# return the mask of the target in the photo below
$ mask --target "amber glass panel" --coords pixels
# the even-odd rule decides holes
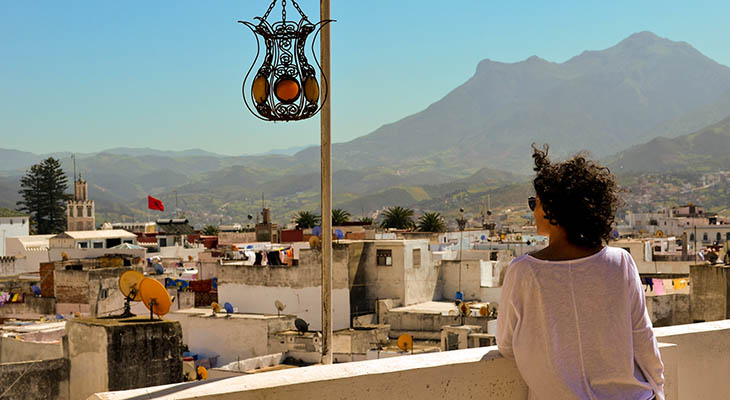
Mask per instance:
[[[305,80],[304,85],[304,91],[305,97],[309,102],[316,103],[319,97],[319,85],[316,78],[310,76]]]
[[[291,79],[282,79],[276,84],[275,93],[280,100],[284,102],[290,102],[295,100],[299,95],[300,89],[299,85],[295,80]]]

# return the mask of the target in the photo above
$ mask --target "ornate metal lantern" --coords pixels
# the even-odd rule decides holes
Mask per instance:
[[[286,0],[281,0],[282,12],[282,20],[270,25],[267,19],[278,0],[273,0],[263,16],[254,18],[258,23],[239,21],[252,29],[257,41],[257,55],[243,81],[242,92],[245,105],[258,118],[269,121],[289,121],[307,119],[318,113],[327,98],[327,78],[322,75],[323,83],[318,82],[317,73],[321,74],[321,68],[315,54],[314,44],[321,28],[333,20],[325,20],[312,24],[296,2],[292,0],[293,5],[301,17],[298,23],[286,19]],[[311,55],[317,68],[311,65],[305,54],[307,38],[312,34]],[[261,51],[260,38],[264,41],[266,52],[255,75],[251,75],[258,62]]]

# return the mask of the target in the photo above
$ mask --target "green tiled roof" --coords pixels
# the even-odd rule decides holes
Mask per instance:
[[[28,215],[24,213],[17,211],[5,208],[0,208],[0,217],[27,217]]]

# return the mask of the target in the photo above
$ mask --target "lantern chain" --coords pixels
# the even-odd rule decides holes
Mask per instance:
[[[286,21],[286,0],[282,0],[282,21]]]
[[[295,8],[299,13],[303,19],[309,22],[308,18],[303,12],[298,4],[295,0],[292,0],[293,5]]]
[[[276,0],[273,0],[272,2],[263,16],[262,19],[265,20],[267,19],[270,13],[273,9],[276,3]]]

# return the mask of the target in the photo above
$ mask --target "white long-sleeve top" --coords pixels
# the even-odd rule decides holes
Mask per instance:
[[[499,307],[497,341],[500,353],[506,358],[514,358],[519,370],[529,389],[529,399],[551,399],[642,400],[651,399],[656,392],[656,398],[663,400],[663,366],[649,316],[645,306],[644,292],[636,266],[630,254],[621,248],[606,247],[597,253],[587,257],[565,261],[544,261],[526,254],[513,260],[506,273]]]

